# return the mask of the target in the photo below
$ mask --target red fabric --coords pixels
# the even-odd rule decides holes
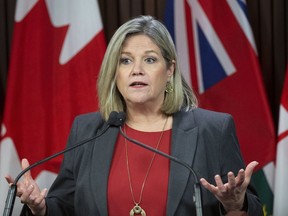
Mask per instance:
[[[78,114],[97,110],[96,87],[96,79],[106,47],[103,30],[102,30],[83,46],[69,61],[64,64],[60,64],[60,55],[63,50],[63,46],[66,38],[77,33],[69,31],[71,26],[75,28],[75,20],[60,27],[53,26],[47,3],[40,1],[33,5],[31,9],[21,21],[15,22],[13,42],[6,99],[4,118],[4,123],[7,129],[6,137],[11,137],[16,147],[20,159],[26,157],[32,163],[59,151],[65,148],[66,142],[73,118]],[[58,158],[48,162],[32,170],[33,177],[37,176],[40,171],[44,169],[57,173],[62,158]],[[61,4],[63,14],[72,14],[67,11],[70,7]],[[102,20],[88,20],[95,25]],[[19,3],[18,12],[25,7]],[[98,9],[96,3],[91,10]],[[85,18],[81,22],[87,27]],[[69,48],[76,44],[67,43]],[[53,14],[55,19],[57,15]],[[79,19],[82,17],[78,17],[74,19]]]
[[[132,197],[129,185],[126,162],[126,153],[125,144],[123,136],[119,135],[116,145],[109,178],[108,187],[108,212],[110,216],[129,215],[130,210],[134,207],[134,203]],[[144,209],[147,215],[166,216],[166,207],[168,187],[169,167],[169,160],[161,156],[156,154],[153,163],[146,181],[140,206]],[[138,202],[143,181],[147,171],[149,164],[154,153],[148,150],[131,143],[127,140],[129,163],[132,185],[134,193],[135,201]],[[152,147],[155,148],[158,142],[161,132],[143,132],[135,130],[126,126],[126,132],[128,136]],[[171,129],[164,132],[163,137],[158,149],[166,153],[170,154]]]
[[[200,107],[208,109],[232,114],[236,123],[237,132],[244,158],[246,163],[256,160],[261,164],[255,168],[261,168],[268,163],[274,160],[275,156],[275,132],[270,110],[268,104],[258,63],[258,59],[257,55],[250,44],[234,14],[229,6],[227,1],[214,1],[202,0],[192,3],[186,0],[184,10],[180,11],[179,14],[185,14],[186,24],[186,32],[175,32],[176,38],[178,34],[186,34],[188,39],[180,42],[187,44],[189,53],[190,74],[191,80],[188,80],[192,85],[199,99]],[[211,27],[219,38],[221,44],[228,55],[235,68],[234,73],[230,75],[226,75],[217,81],[213,81],[215,77],[214,72],[220,68],[226,72],[222,64],[220,63],[214,67],[213,63],[223,54],[218,54],[213,50],[210,42],[207,43],[207,36],[204,32],[204,27],[199,24],[201,21],[203,25],[204,16],[211,25]],[[199,89],[200,84],[199,79],[206,79],[207,82],[213,80],[211,86],[205,86],[202,93]],[[203,13],[199,11],[197,14],[193,14],[192,7],[198,5],[203,9]],[[201,66],[201,70],[197,68],[197,62]],[[199,54],[195,51],[199,45]],[[180,52],[180,56],[185,54]],[[185,74],[189,71],[183,71]],[[239,5],[238,9],[242,10]],[[197,30],[197,33],[192,31]]]

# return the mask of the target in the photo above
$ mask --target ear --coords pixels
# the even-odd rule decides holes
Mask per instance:
[[[174,60],[172,60],[170,65],[167,71],[168,77],[168,82],[170,79],[170,77],[172,77],[174,73],[176,64],[176,61]]]

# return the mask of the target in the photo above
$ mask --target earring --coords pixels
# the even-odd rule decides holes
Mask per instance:
[[[171,84],[169,80],[166,85],[166,87],[165,92],[169,94],[170,93],[172,93],[174,89],[173,88],[172,84]]]

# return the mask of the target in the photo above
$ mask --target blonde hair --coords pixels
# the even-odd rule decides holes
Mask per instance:
[[[168,115],[172,114],[182,109],[189,110],[195,107],[197,107],[198,103],[196,96],[183,77],[178,66],[177,56],[174,43],[166,27],[160,22],[150,16],[140,16],[130,20],[120,26],[111,39],[108,45],[101,67],[97,83],[99,106],[102,116],[107,120],[112,111],[122,112],[120,111],[126,112],[126,104],[116,85],[116,72],[119,62],[119,58],[123,44],[128,37],[137,34],[143,34],[151,38],[158,47],[159,47],[168,67],[175,61],[175,70],[170,80],[173,90],[172,92],[166,93],[162,108],[162,112]]]

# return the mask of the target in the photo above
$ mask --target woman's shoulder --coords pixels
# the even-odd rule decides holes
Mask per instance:
[[[73,122],[71,130],[71,134],[77,134],[77,139],[82,140],[92,136],[96,134],[98,130],[102,128],[104,121],[100,113],[98,112],[92,112],[90,113],[80,114],[76,116]]]
[[[174,117],[180,121],[183,122],[189,122],[189,124],[204,125],[218,125],[218,126],[225,123],[226,122],[232,122],[234,121],[232,115],[227,113],[221,112],[200,108],[194,108],[194,109],[187,111],[182,110],[175,114]]]
[[[88,119],[93,120],[98,119],[102,119],[100,112],[90,112],[88,113],[83,113],[76,116],[76,119],[86,120],[90,120]]]
[[[208,119],[214,118],[218,119],[218,118],[222,119],[223,118],[231,117],[231,114],[223,112],[222,112],[211,110],[200,108],[195,108],[197,109],[193,109],[192,112],[194,116],[204,118],[210,118]]]
[[[224,118],[231,117],[231,114],[217,111],[211,110],[200,108],[195,108],[188,111],[181,110],[179,113],[179,115],[182,115],[188,117],[188,116],[192,116],[196,118],[207,119],[216,118]]]
[[[74,124],[80,125],[84,126],[84,125],[89,127],[89,126],[93,125],[94,127],[103,123],[104,120],[103,119],[100,113],[101,112],[91,112],[89,113],[85,113],[77,115],[74,120]]]

